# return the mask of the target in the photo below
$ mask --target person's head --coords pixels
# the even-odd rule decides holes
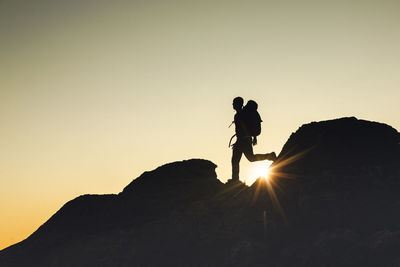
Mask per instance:
[[[242,109],[244,101],[242,97],[237,97],[233,99],[233,109],[237,111]]]

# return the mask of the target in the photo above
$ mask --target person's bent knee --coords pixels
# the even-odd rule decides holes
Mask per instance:
[[[257,158],[253,155],[249,156],[246,156],[246,157],[250,162],[254,162],[257,161]]]

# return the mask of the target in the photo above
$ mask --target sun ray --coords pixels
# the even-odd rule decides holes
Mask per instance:
[[[256,180],[256,188],[253,197],[253,202],[256,202],[260,194],[261,190],[265,190],[271,200],[273,206],[281,215],[286,222],[287,220],[286,215],[284,210],[280,202],[278,197],[277,192],[285,193],[284,189],[279,185],[279,179],[295,179],[297,174],[280,171],[282,168],[288,166],[302,158],[305,154],[309,152],[312,148],[296,154],[291,156],[287,157],[288,153],[278,158],[269,168],[268,174],[268,178],[264,178],[260,177]]]

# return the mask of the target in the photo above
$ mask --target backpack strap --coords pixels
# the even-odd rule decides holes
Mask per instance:
[[[228,147],[234,146],[232,145],[231,144],[232,140],[236,135],[235,133],[230,139]],[[233,122],[228,126],[229,129],[232,125],[233,123],[234,125],[235,121],[231,121]]]
[[[230,139],[228,147],[234,146],[232,144],[231,146],[232,140],[236,135],[235,133]]]

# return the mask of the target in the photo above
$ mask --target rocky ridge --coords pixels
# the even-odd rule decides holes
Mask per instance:
[[[0,251],[0,266],[217,266],[400,266],[400,258],[397,253],[400,242],[400,198],[398,193],[400,188],[400,134],[388,125],[356,119],[352,117],[313,123],[304,125],[291,135],[273,166],[273,173],[269,182],[259,179],[249,187],[243,184],[221,183],[217,178],[215,171],[216,165],[207,160],[195,159],[167,164],[144,174],[134,180],[119,194],[81,196],[67,203],[32,235],[20,243]]]

